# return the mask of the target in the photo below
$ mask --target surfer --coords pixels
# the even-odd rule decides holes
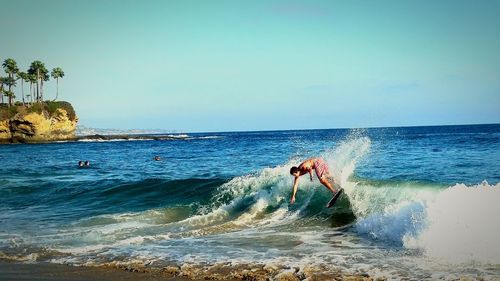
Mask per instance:
[[[312,169],[314,170],[321,184],[322,184],[334,194],[334,196],[327,206],[327,207],[331,207],[340,194],[342,190],[336,191],[333,187],[328,178],[331,177],[327,163],[321,158],[311,158],[302,162],[298,167],[294,166],[290,168],[290,174],[294,176],[293,193],[290,202],[292,205],[295,201],[295,197],[298,187],[299,177],[309,172],[310,180],[313,181]]]

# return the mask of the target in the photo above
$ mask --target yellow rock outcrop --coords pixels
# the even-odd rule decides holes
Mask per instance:
[[[4,120],[0,121],[0,140],[10,140],[12,136],[10,131],[10,127],[9,124],[10,124],[9,120]]]
[[[9,120],[0,121],[0,141],[7,142],[41,142],[73,139],[75,136],[76,126],[79,119],[72,120],[71,121],[66,110],[59,108],[49,117],[46,112],[38,113],[33,112],[24,115],[18,114]]]

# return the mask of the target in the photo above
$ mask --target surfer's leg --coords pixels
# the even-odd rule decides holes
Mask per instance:
[[[322,176],[320,179],[319,179],[322,184],[333,193],[334,193],[335,195],[336,191],[333,187],[329,180],[328,179],[327,175]]]

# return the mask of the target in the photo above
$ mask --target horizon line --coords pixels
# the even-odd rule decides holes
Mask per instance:
[[[108,128],[100,128],[90,127],[83,125],[81,125],[88,129],[107,130],[119,130],[128,131],[139,130],[148,131],[146,130],[155,131],[159,131],[164,130],[171,134],[203,134],[226,133],[243,133],[266,132],[276,132],[299,131],[308,131],[331,130],[337,130],[360,129],[376,129],[399,128],[408,128],[431,127],[441,127],[464,126],[483,126],[500,125],[500,123],[469,123],[467,124],[448,124],[416,125],[409,125],[387,126],[358,127],[348,127],[326,128],[311,128],[289,129],[279,129],[257,130],[231,130],[223,131],[190,131],[173,130],[165,129],[144,129],[134,128],[130,129]]]

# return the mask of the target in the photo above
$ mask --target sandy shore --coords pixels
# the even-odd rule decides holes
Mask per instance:
[[[0,262],[0,280],[5,281],[81,281],[85,280],[102,281],[120,280],[125,281],[157,281],[161,280],[174,281],[201,280],[266,280],[289,281],[306,280],[310,281],[321,280],[341,280],[360,281],[375,280],[365,275],[345,275],[340,272],[334,272],[320,268],[307,268],[302,269],[285,267],[276,265],[252,265],[224,263],[203,266],[186,264],[181,266],[170,266],[159,268],[136,265],[111,265],[95,267],[88,266],[80,267],[56,264],[43,263],[37,264],[26,264],[6,262]]]

